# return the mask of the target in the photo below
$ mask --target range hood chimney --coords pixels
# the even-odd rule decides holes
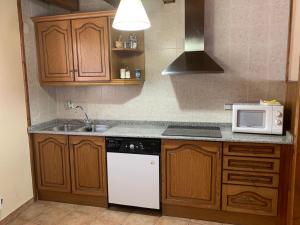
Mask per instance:
[[[210,73],[224,73],[223,68],[216,63],[205,51],[204,28],[204,20],[205,0],[185,0],[185,52],[183,53],[162,72],[162,75],[185,75],[189,74]]]

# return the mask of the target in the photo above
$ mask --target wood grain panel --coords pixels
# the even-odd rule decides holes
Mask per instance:
[[[35,154],[35,158],[38,186],[38,190],[44,190],[64,192],[71,192],[70,177],[70,164],[69,159],[68,140],[67,136],[49,135],[34,135]]]
[[[181,205],[185,205],[193,207],[216,209],[220,209],[220,205],[221,159],[220,155],[222,150],[221,149],[221,143],[212,143],[192,141],[172,141],[164,141],[162,146],[163,192],[163,202],[168,204]]]
[[[70,138],[70,148],[71,152],[70,156],[71,162],[72,184],[72,192],[75,194],[87,195],[102,196],[107,196],[106,179],[106,171],[105,148],[105,143],[104,138],[72,136]]]
[[[264,144],[260,144],[230,143],[224,143],[224,155],[241,156],[257,157],[272,158],[280,158],[280,152],[281,146],[279,145]]]
[[[245,213],[262,215],[269,216],[276,216],[277,214],[278,190],[276,189],[261,188],[255,187],[239,186],[227,185],[223,185],[223,199],[222,210],[226,211],[235,212],[240,212]]]
[[[73,67],[72,38],[71,40],[71,24],[69,20],[62,21],[58,21],[38,23],[36,27],[39,58],[39,69],[42,82],[56,82],[60,81],[69,82],[74,80]]]
[[[107,17],[100,17],[98,18],[92,18],[84,19],[72,20],[73,46],[74,56],[75,78],[76,81],[101,81],[110,80],[109,48],[109,42],[108,25],[108,21]]]
[[[265,187],[278,188],[279,184],[279,176],[278,174],[260,173],[247,172],[231,171],[224,170],[223,173],[223,183],[229,184],[246,185],[256,186],[261,187]]]
[[[279,173],[280,169],[280,160],[278,159],[270,159],[258,158],[244,157],[224,156],[223,161],[223,168],[227,170],[233,170],[258,172],[262,172]]]

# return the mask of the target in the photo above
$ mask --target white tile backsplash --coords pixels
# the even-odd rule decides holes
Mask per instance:
[[[143,86],[115,87],[110,86],[88,87],[61,87],[48,89],[40,87],[36,70],[36,66],[30,67],[30,95],[32,116],[35,123],[53,118],[84,118],[80,112],[66,111],[64,107],[64,102],[70,100],[85,107],[91,117],[99,119],[164,120],[208,122],[231,122],[231,113],[223,109],[225,103],[253,101],[257,101],[261,98],[272,99],[276,98],[283,102],[285,98],[285,71],[287,59],[288,22],[289,18],[289,0],[212,0],[206,1],[206,18],[205,25],[206,51],[225,68],[225,74],[207,74],[175,76],[176,77],[161,76],[160,72],[184,51],[184,0],[176,0],[176,4],[164,5],[161,0],[143,0],[146,9],[152,24],[152,28],[145,32],[146,63],[146,81]],[[80,0],[81,11],[107,10],[112,8],[101,0]],[[34,36],[30,25],[26,43],[30,46],[28,51],[32,58],[35,54],[31,52],[33,41],[29,39]],[[45,12],[39,5],[34,7],[47,15],[54,10]],[[35,60],[29,58],[30,64],[34,64]]]

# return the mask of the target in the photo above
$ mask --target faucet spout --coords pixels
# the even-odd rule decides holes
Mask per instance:
[[[83,108],[83,107],[79,105],[75,107],[75,109],[79,109],[84,113],[85,117],[84,121],[90,122],[90,120],[86,112]]]

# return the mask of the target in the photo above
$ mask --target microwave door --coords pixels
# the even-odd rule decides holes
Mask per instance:
[[[269,108],[259,107],[255,107],[251,106],[251,108],[243,108],[239,107],[239,108],[234,110],[233,115],[234,115],[233,122],[233,131],[235,132],[256,133],[270,133],[270,132],[272,128],[272,112]]]

